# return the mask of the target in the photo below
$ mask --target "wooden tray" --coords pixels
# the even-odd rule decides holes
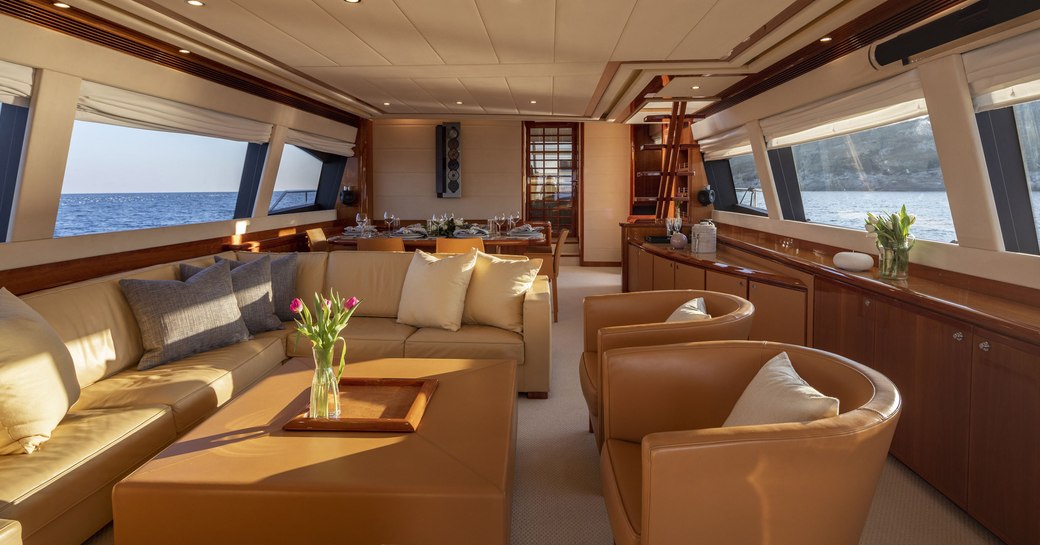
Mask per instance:
[[[439,382],[435,379],[355,378],[351,377],[339,380],[341,413],[339,419],[307,418],[309,408],[283,426],[284,431],[362,431],[385,432],[415,432]]]

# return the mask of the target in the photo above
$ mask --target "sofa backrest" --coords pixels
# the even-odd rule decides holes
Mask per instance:
[[[68,347],[76,367],[77,378],[81,388],[137,364],[143,353],[140,331],[136,320],[118,284],[118,279],[127,278],[157,280],[179,279],[179,264],[171,263],[126,272],[23,295],[22,299],[44,317]],[[212,256],[183,261],[196,266],[209,266],[215,261]],[[234,258],[233,252],[225,252],[222,257]]]
[[[337,251],[329,253],[325,279],[325,291],[332,288],[345,298],[354,296],[364,301],[354,315],[374,317],[396,317],[406,274],[414,253],[387,252]]]
[[[327,293],[325,286],[326,267],[329,253],[325,252],[303,252],[297,254],[296,287],[296,297],[301,298],[309,307],[313,299],[313,294],[317,292]],[[283,253],[263,253],[237,252],[237,260],[248,262],[259,258],[264,255],[270,255],[272,259],[291,254]]]

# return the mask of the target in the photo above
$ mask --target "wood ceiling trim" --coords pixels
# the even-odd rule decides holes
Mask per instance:
[[[181,47],[166,43],[139,32],[75,8],[63,9],[54,7],[50,2],[34,0],[0,0],[0,13],[134,56],[141,59],[189,74],[269,100],[339,122],[358,127],[361,121],[359,116],[266,81],[221,63],[204,58],[196,54],[185,55],[178,52]]]

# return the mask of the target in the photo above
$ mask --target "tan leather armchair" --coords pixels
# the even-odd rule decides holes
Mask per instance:
[[[798,545],[857,545],[900,413],[900,395],[892,383],[880,373],[840,356],[800,346],[758,341],[721,341],[612,350],[603,355],[603,419],[605,443],[601,453],[601,471],[606,504],[616,545],[688,543]],[[741,394],[762,365],[781,351],[786,351],[799,375],[822,393],[839,398],[839,416],[810,422],[720,428]]]
[[[580,383],[590,413],[590,430],[596,434],[597,445],[601,447],[603,442],[599,393],[601,355],[607,350],[616,348],[714,340],[747,339],[751,329],[754,307],[749,301],[740,297],[722,293],[693,290],[662,290],[591,296],[584,298],[584,349],[579,366]],[[696,297],[704,297],[706,309],[713,318],[705,320],[666,323],[665,321],[679,306]]]
[[[21,526],[17,521],[0,519],[0,545],[22,545],[21,534]]]

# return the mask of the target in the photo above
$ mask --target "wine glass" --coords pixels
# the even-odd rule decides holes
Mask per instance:
[[[514,211],[513,213],[509,215],[508,222],[509,220],[509,226],[510,230],[515,229],[521,217],[520,213],[518,211]]]
[[[369,221],[369,217],[363,212],[358,212],[356,215],[356,223],[360,230],[361,234],[364,234],[366,230]]]
[[[392,212],[388,211],[384,211],[383,218],[387,228],[387,232],[392,231],[393,227],[393,223],[395,218],[395,216]]]
[[[504,213],[501,214],[496,214],[494,217],[494,221],[496,225],[496,231],[502,234],[502,228],[508,216]]]

